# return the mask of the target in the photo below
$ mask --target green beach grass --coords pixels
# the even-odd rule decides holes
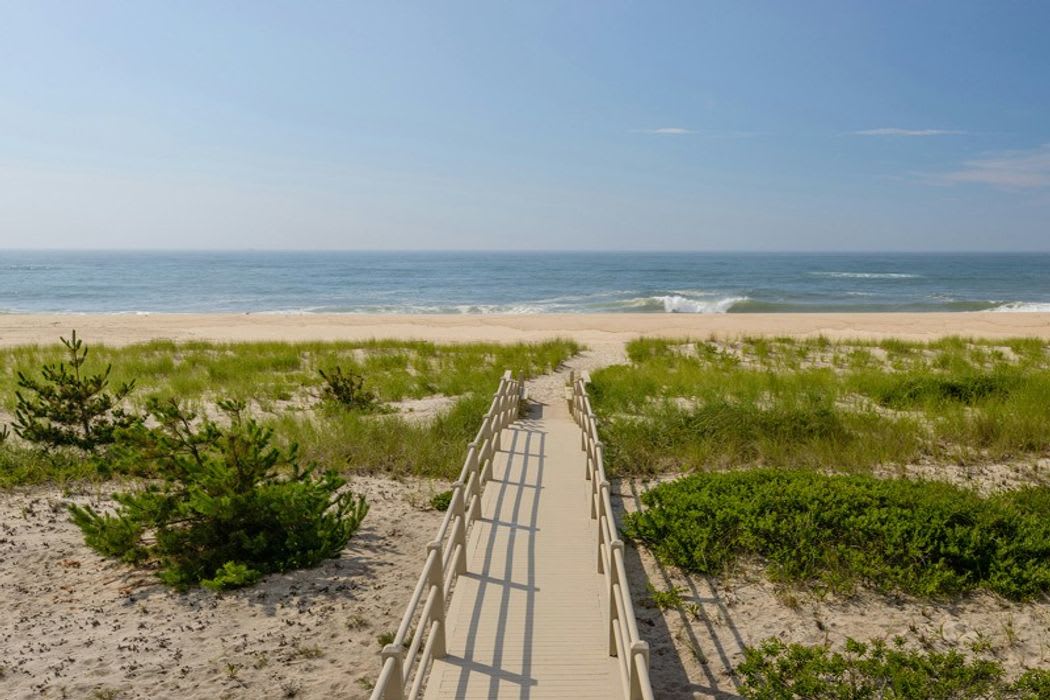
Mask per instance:
[[[886,341],[878,343],[836,343],[821,339],[747,339],[735,344],[644,338],[628,344],[630,364],[608,367],[593,373],[591,391],[612,473],[620,476],[747,466],[810,467],[841,470],[867,470],[878,465],[902,464],[924,459],[970,462],[1004,460],[1050,453],[1050,355],[1044,342],[1024,339],[997,342],[950,338],[927,344]]]
[[[156,341],[121,347],[94,345],[86,338],[90,353],[84,370],[93,373],[112,363],[111,383],[136,380],[136,389],[129,402],[140,409],[150,397],[179,399],[197,410],[207,410],[222,398],[249,401],[265,423],[273,426],[279,443],[300,442],[304,460],[341,471],[452,478],[459,472],[468,441],[473,438],[501,375],[507,369],[530,377],[551,371],[581,348],[570,340],[554,340],[531,344],[464,343],[453,344],[407,341],[392,341],[283,343],[279,342],[221,343]],[[322,381],[318,370],[337,366],[363,375],[367,387],[387,407],[396,402],[439,395],[451,398],[451,404],[431,421],[411,421],[393,412],[369,413],[319,405]],[[96,471],[86,458],[62,452],[47,454],[20,444],[12,436],[0,448],[0,487],[88,477]],[[44,363],[66,360],[60,345],[26,346],[0,350],[0,409],[13,415],[18,372],[36,376]]]

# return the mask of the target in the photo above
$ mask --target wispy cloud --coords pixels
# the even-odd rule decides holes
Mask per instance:
[[[862,136],[919,137],[927,137],[949,135],[958,135],[965,134],[965,131],[958,130],[936,129],[909,129],[901,128],[885,127],[851,132],[855,135]]]
[[[681,135],[694,134],[698,133],[697,131],[680,127],[660,127],[662,128],[642,129],[636,131],[639,133],[666,135]]]
[[[1050,144],[1044,144],[1036,148],[1025,150],[1015,150],[989,154],[984,157],[966,161],[958,168],[952,171],[926,176],[926,180],[934,184],[948,185],[961,184],[981,184],[1006,189],[1037,189],[1050,187]]]

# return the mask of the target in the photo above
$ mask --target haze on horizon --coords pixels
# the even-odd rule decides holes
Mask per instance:
[[[307,249],[1050,250],[1050,3],[812,1],[436,3],[61,3],[0,2],[0,248]]]

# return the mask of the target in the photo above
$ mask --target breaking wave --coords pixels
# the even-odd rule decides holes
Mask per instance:
[[[994,307],[991,311],[1002,312],[1050,312],[1050,303],[1011,302]]]
[[[737,304],[748,301],[748,297],[728,297],[715,300],[702,300],[692,299],[679,295],[670,295],[653,297],[662,304],[666,313],[727,313]]]

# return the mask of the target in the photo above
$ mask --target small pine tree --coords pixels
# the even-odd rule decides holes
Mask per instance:
[[[208,419],[200,420],[173,400],[163,402],[153,399],[147,406],[157,426],[148,428],[142,421],[119,433],[118,458],[140,460],[143,470],[162,479],[139,491],[114,494],[119,506],[115,514],[101,514],[89,507],[71,506],[72,519],[83,531],[87,544],[103,555],[134,563],[157,564],[161,580],[179,589],[198,584],[217,590],[249,585],[267,573],[315,566],[326,558],[337,558],[368,512],[366,500],[343,488],[346,482],[332,471],[317,473],[313,466],[301,467],[294,443],[286,451],[272,446],[272,430],[242,416],[244,404],[222,401],[219,406],[231,417],[228,429]]]
[[[363,376],[356,373],[351,370],[344,372],[341,366],[336,366],[327,372],[322,369],[317,370],[325,383],[322,392],[322,399],[348,408],[368,411],[376,408],[378,399],[374,393],[366,389],[364,385],[365,381]]]
[[[126,411],[118,405],[133,391],[134,381],[123,384],[112,394],[107,393],[111,364],[100,374],[84,375],[83,368],[88,352],[74,330],[70,339],[60,338],[69,355],[68,365],[64,362],[43,365],[40,380],[18,373],[18,383],[15,429],[16,433],[25,440],[50,447],[74,447],[86,451],[94,451],[113,442],[115,430],[129,427],[139,420],[138,416]]]

